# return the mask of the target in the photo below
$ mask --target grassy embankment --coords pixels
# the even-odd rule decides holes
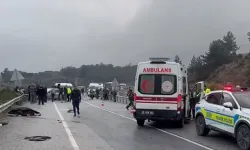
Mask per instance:
[[[18,96],[16,93],[17,92],[12,91],[14,90],[8,89],[0,89],[0,105],[7,102],[8,101]]]

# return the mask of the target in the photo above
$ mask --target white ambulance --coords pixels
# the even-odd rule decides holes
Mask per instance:
[[[178,63],[174,62],[170,62],[168,58],[150,58],[150,61],[140,62],[137,67],[136,78],[135,77],[134,97],[135,109],[134,116],[139,126],[143,126],[145,121],[145,120],[160,121],[168,120],[172,121],[176,121],[179,127],[184,127],[184,122],[188,114],[189,104],[188,88],[187,75],[187,69],[182,65]]]

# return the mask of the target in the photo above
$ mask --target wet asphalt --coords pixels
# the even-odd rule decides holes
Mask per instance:
[[[111,101],[104,101],[104,106],[101,105],[103,101],[99,100],[90,100],[86,96],[80,105],[80,117],[73,117],[73,113],[68,113],[68,109],[72,109],[71,103],[58,101],[54,103],[50,101],[44,105],[41,105],[26,103],[21,106],[23,106],[31,108],[40,112],[43,116],[33,117],[13,117],[6,115],[1,118],[0,121],[8,122],[8,125],[0,127],[0,150],[78,150],[93,150],[97,149],[108,150],[153,150],[210,150],[238,150],[235,140],[232,138],[218,133],[212,132],[206,137],[201,137],[196,134],[194,122],[190,121],[183,129],[176,128],[174,123],[168,122],[163,125],[152,122],[146,122],[146,126],[142,127],[138,127],[131,114],[128,110],[125,109],[125,104],[115,103]],[[28,136],[50,136],[52,139],[45,141],[30,141],[23,139]]]

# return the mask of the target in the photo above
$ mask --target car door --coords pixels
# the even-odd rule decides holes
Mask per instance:
[[[221,108],[220,104],[221,104],[222,93],[220,92],[214,92],[209,94],[208,93],[206,101],[207,103],[204,107],[204,108],[206,112],[206,117],[205,115],[207,125],[208,125],[218,128],[220,127],[220,123],[218,122],[217,122],[216,118],[216,114],[220,113],[221,112]]]
[[[221,124],[221,128],[226,131],[230,133],[233,133],[234,131],[234,118],[233,118],[236,113],[236,112],[238,108],[238,107],[234,99],[231,95],[227,93],[223,93],[223,97],[222,99],[221,106],[220,106],[222,110],[221,113],[222,116],[223,114],[223,124]],[[231,102],[233,106],[233,109],[232,110],[229,108],[224,107],[223,104],[227,102]]]

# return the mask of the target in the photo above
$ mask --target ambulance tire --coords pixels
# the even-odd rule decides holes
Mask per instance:
[[[185,123],[185,120],[183,116],[181,120],[177,122],[177,126],[180,128],[183,128]]]
[[[138,126],[144,126],[144,124],[145,120],[141,119],[137,119],[137,122]]]
[[[237,145],[238,145],[240,149],[245,150],[249,150],[250,148],[250,142],[247,140],[245,140],[250,138],[250,131],[249,127],[245,124],[241,124],[241,126],[240,124],[236,131],[236,137]],[[244,144],[240,142],[245,142]]]
[[[205,118],[201,115],[198,115],[196,119],[196,131],[199,136],[204,136],[208,135],[208,134],[210,131],[209,127],[208,129],[205,122]]]

